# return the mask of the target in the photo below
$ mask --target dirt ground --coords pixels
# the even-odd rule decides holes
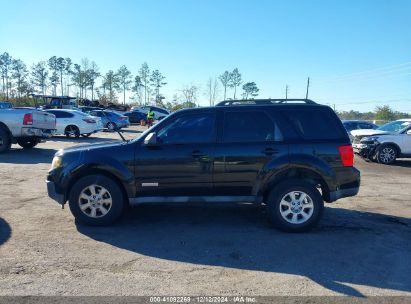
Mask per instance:
[[[89,138],[70,140],[58,136],[32,150],[24,150],[15,145],[11,152],[0,156],[0,295],[245,295],[411,295],[411,160],[400,160],[393,166],[385,166],[356,159],[356,165],[362,172],[362,186],[358,196],[341,200],[327,207],[322,222],[312,232],[301,234],[286,234],[271,228],[262,208],[246,206],[142,206],[133,208],[116,224],[110,227],[92,228],[76,224],[67,206],[64,210],[47,196],[45,179],[52,157],[58,149],[82,143],[93,143],[105,140],[119,140],[116,133],[100,133]],[[125,132],[127,138],[138,136],[140,128],[134,127]]]

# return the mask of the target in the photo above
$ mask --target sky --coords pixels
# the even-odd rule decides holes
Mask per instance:
[[[284,98],[286,84],[289,88],[288,98],[305,98],[307,77],[310,77],[309,99],[333,106],[338,110],[353,110],[363,111],[374,110],[376,106],[387,104],[399,111],[411,112],[411,1],[407,0],[309,0],[286,0],[282,1],[268,0],[159,0],[155,1],[125,0],[63,0],[59,1],[37,0],[0,0],[1,13],[0,24],[0,53],[6,52],[30,65],[53,56],[70,57],[75,62],[80,62],[83,57],[95,61],[103,74],[110,69],[116,70],[122,65],[126,65],[135,76],[143,62],[147,62],[151,69],[159,69],[166,78],[167,85],[160,91],[169,99],[186,85],[194,84],[201,87],[200,104],[207,105],[208,101],[204,93],[207,80],[228,70],[239,69],[245,82],[254,81],[260,89],[259,98]],[[228,97],[232,97],[233,92],[229,90]]]

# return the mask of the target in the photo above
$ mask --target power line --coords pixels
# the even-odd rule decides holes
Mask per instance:
[[[319,77],[318,79],[334,80],[338,80],[342,78],[345,78],[364,74],[368,74],[376,72],[378,73],[385,72],[390,72],[391,69],[392,71],[401,70],[411,68],[411,61],[409,61],[403,63],[384,67],[376,68],[368,70],[357,72],[350,73],[346,74],[343,74],[332,77]]]

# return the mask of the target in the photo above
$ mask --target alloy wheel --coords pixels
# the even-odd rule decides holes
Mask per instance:
[[[312,199],[307,193],[300,191],[292,191],[284,195],[279,205],[281,215],[283,219],[292,224],[300,224],[304,223],[310,219],[313,213],[314,209],[314,204]]]
[[[92,218],[99,218],[105,216],[110,210],[112,206],[112,197],[109,191],[105,188],[99,185],[93,184],[83,189],[80,194],[78,202],[81,211],[86,215]]]
[[[380,161],[383,163],[390,163],[394,161],[396,156],[396,154],[395,150],[391,147],[384,147],[380,153],[379,156]]]

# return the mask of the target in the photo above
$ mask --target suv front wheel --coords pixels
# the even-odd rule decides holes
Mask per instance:
[[[320,220],[324,206],[323,200],[321,195],[314,185],[301,180],[289,180],[279,184],[273,189],[268,197],[267,206],[268,204],[268,214],[271,221],[275,226],[281,230],[291,232],[302,232],[311,229]]]
[[[75,218],[83,223],[88,225],[99,226],[111,224],[113,222],[121,215],[124,207],[124,198],[121,190],[115,181],[103,175],[89,175],[78,180],[73,186],[69,195],[69,203],[70,209]]]

